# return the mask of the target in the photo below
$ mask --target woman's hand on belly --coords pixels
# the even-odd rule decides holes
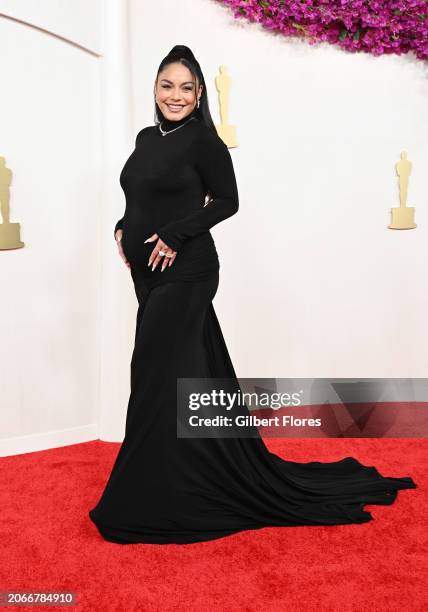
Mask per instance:
[[[153,262],[152,271],[156,268],[157,265],[163,258],[161,271],[163,271],[168,265],[170,268],[175,259],[177,252],[172,249],[163,241],[159,238],[158,234],[155,233],[143,242],[152,242],[157,239],[157,242],[149,258],[148,263],[149,267]]]
[[[115,234],[115,238],[118,248],[119,254],[122,259],[127,267],[130,268],[130,264],[125,255],[122,246],[123,229],[118,229]]]

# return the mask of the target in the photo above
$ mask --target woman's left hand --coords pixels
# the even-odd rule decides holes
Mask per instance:
[[[149,258],[148,265],[149,267],[153,262],[152,271],[153,271],[164,256],[161,270],[162,271],[168,266],[170,267],[175,259],[177,252],[172,250],[167,244],[162,241],[156,233],[144,241],[147,242],[152,242],[157,239],[159,239]],[[160,251],[167,254],[165,256],[159,254]]]

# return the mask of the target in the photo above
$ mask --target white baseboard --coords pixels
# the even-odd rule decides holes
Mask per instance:
[[[0,457],[10,456],[39,451],[91,441],[99,439],[99,428],[97,423],[90,424],[57,431],[44,432],[37,434],[0,439]]]

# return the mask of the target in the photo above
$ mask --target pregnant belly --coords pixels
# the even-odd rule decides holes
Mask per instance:
[[[141,234],[140,232],[135,233],[131,228],[124,227],[122,239],[122,248],[131,266],[137,269],[148,278],[155,279],[160,274],[166,279],[174,277],[196,279],[219,268],[219,259],[213,238],[210,232],[206,232],[195,237],[186,240],[180,248],[172,265],[161,272],[161,266],[159,262],[154,272],[148,265],[149,258],[158,240],[144,244],[144,240],[154,232]]]

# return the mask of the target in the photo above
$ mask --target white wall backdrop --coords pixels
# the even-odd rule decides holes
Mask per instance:
[[[0,53],[2,68],[2,95],[0,99],[0,153],[14,173],[11,194],[11,221],[21,223],[21,237],[26,246],[20,250],[0,252],[0,365],[0,454],[11,454],[110,436],[121,436],[128,392],[129,364],[135,319],[133,290],[123,272],[113,237],[113,226],[120,213],[123,195],[119,183],[119,172],[132,144],[130,84],[126,74],[129,65],[127,31],[128,26],[126,4],[118,0],[110,0],[106,3],[96,2],[99,10],[96,18],[92,7],[85,16],[83,2],[78,5],[82,26],[70,13],[72,7],[63,3],[41,1],[38,17],[33,3],[15,3],[16,15],[11,2],[0,2]],[[89,51],[80,47],[83,40]],[[108,49],[99,57],[100,48]]]
[[[64,38],[93,52],[101,53],[104,42],[102,31],[103,14],[105,5],[105,0],[50,0],[0,0],[0,15],[6,16],[51,33],[55,36]]]
[[[237,126],[239,148],[232,150],[240,196],[240,212],[213,229],[221,264],[220,285],[214,304],[239,377],[427,377],[428,348],[427,229],[428,225],[427,126],[425,115],[428,86],[426,65],[410,57],[374,57],[344,52],[327,46],[314,47],[265,32],[258,25],[235,21],[228,9],[211,0],[98,0],[90,2],[0,0],[0,51],[3,84],[0,100],[0,153],[14,173],[10,220],[20,222],[25,249],[0,253],[0,454],[10,454],[98,438],[116,440],[122,439],[129,391],[129,371],[137,305],[129,272],[119,259],[113,239],[113,224],[123,213],[125,204],[118,177],[139,129],[153,123],[153,86],[157,65],[174,44],[188,44],[196,54],[206,77],[213,119],[220,121],[214,80],[220,64],[226,64],[233,80],[230,102],[230,121]],[[395,231],[387,229],[390,208],[398,205],[398,181],[393,167],[404,149],[413,163],[408,204],[416,207],[417,230]]]

